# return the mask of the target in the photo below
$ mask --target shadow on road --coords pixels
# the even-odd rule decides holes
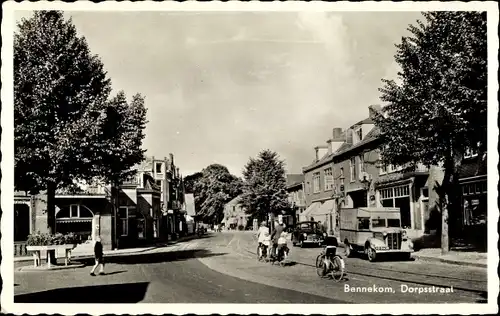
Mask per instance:
[[[105,272],[105,273],[101,275],[111,275],[123,273],[128,271],[126,270],[121,270],[119,271]]]
[[[104,257],[104,263],[127,264],[156,263],[180,261],[192,259],[226,255],[226,253],[213,253],[207,250],[184,250],[182,251],[176,251],[160,253],[153,253],[145,254],[145,253],[134,255],[129,254],[125,255]],[[88,266],[95,264],[94,258],[84,258],[80,259],[76,259],[73,261],[78,261]]]
[[[149,284],[149,282],[141,282],[137,283],[116,284],[106,285],[101,285],[77,287],[62,288],[27,294],[16,295],[14,298],[14,303],[137,303],[143,300]]]

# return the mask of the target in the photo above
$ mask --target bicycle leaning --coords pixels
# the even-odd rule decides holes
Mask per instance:
[[[318,276],[323,277],[329,276],[335,280],[335,281],[339,281],[343,279],[345,271],[345,263],[341,256],[336,253],[337,248],[338,244],[336,238],[330,236],[325,239],[325,245],[321,253],[317,256],[315,265]]]

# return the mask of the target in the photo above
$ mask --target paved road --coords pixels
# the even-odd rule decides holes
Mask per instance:
[[[486,269],[462,267],[438,263],[418,262],[390,262],[370,263],[360,259],[346,259],[347,277],[338,283],[331,280],[319,279],[312,264],[320,249],[308,249],[292,248],[291,260],[296,263],[284,268],[255,261],[255,244],[251,233],[218,233],[209,237],[185,242],[133,256],[108,257],[107,275],[92,277],[88,274],[90,267],[50,272],[15,272],[15,302],[71,302],[75,303],[108,302],[126,303],[141,302],[174,303],[403,303],[486,302]],[[432,285],[445,287],[454,286],[454,293],[401,293],[401,286],[412,288],[425,288]],[[366,292],[350,292],[353,289]],[[370,290],[375,288],[385,292]]]
[[[214,258],[199,259],[213,269],[227,273],[247,279],[252,278],[266,284],[281,285],[285,287],[289,284],[294,284],[294,288],[300,291],[333,297],[345,301],[357,303],[393,303],[412,302],[416,303],[475,302],[485,302],[487,295],[487,276],[486,269],[420,261],[387,261],[371,263],[361,258],[345,258],[347,275],[344,281],[337,283],[332,281],[319,279],[314,268],[315,259],[319,252],[320,248],[300,248],[292,247],[290,259],[294,265],[284,268],[272,267],[268,264],[257,263],[255,259],[255,240],[251,233],[223,233],[218,237],[219,245],[225,245],[237,254],[239,258],[226,256],[225,261],[232,260],[226,264],[219,259],[217,263]],[[453,286],[453,293],[440,293],[402,292],[406,289],[432,289],[432,286],[449,288]],[[393,290],[382,292],[349,292],[346,287],[351,290],[369,291],[373,287]]]
[[[135,256],[115,257],[107,257],[106,275],[93,277],[89,275],[89,267],[49,272],[15,272],[15,303],[31,302],[36,303],[46,302],[61,303],[216,303],[344,303],[339,300],[256,283],[229,276],[210,269],[199,261],[198,258],[224,258],[226,252],[213,252],[207,249],[211,245],[217,245],[217,238],[203,238],[172,246],[166,251],[162,249]]]

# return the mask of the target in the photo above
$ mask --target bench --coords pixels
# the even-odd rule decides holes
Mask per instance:
[[[37,267],[41,265],[41,255],[42,251],[46,251],[47,257],[47,265],[49,269],[51,266],[51,258],[50,254],[54,251],[54,258],[58,249],[63,249],[65,254],[65,265],[67,266],[71,259],[71,250],[75,248],[77,244],[67,244],[63,245],[59,245],[37,246],[27,246],[26,248],[28,252],[33,252],[34,262],[34,267]]]

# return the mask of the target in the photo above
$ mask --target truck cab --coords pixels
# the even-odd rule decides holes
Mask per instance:
[[[365,207],[363,208],[341,209],[340,214],[340,240],[342,240],[345,246],[346,256],[350,256],[355,252],[365,253],[370,261],[374,261],[378,258],[380,254],[399,254],[409,259],[413,250],[413,242],[408,238],[407,233],[401,226],[401,216],[399,208],[381,208]]]

